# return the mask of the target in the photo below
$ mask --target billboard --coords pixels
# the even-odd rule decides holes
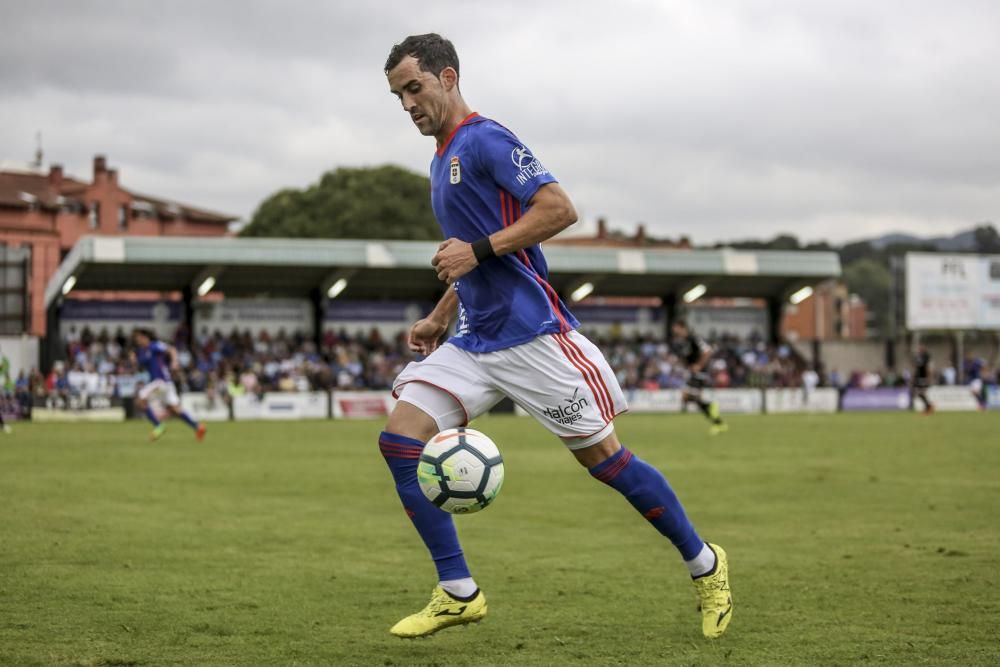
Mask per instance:
[[[234,396],[232,403],[233,418],[237,420],[254,419],[281,420],[314,419],[324,419],[329,417],[329,393],[320,391],[313,392],[267,393],[260,397],[254,395]]]
[[[848,388],[843,394],[841,400],[841,411],[896,411],[909,410],[911,405],[910,390],[904,387],[895,388],[891,387],[882,387],[878,388],[868,389]]]
[[[906,255],[906,327],[911,330],[932,329],[1000,329],[1000,255],[962,255],[911,253]]]
[[[833,413],[838,411],[839,395],[838,390],[833,388],[815,388],[810,391],[800,388],[770,388],[764,390],[765,411],[772,414],[779,413]]]

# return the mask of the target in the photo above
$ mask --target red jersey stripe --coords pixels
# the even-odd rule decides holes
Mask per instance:
[[[542,278],[532,266],[526,252],[522,249],[517,252],[517,256],[520,260],[531,272],[533,277],[543,289],[549,301],[550,305],[560,324],[560,332],[564,333],[572,329],[560,308],[558,295],[549,283]],[[501,212],[501,217],[505,228],[517,221],[521,214],[520,203],[515,200],[512,195],[500,188]]]

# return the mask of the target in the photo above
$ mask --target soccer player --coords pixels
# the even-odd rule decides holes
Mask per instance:
[[[986,367],[985,360],[980,357],[972,357],[967,355],[964,361],[964,376],[965,380],[968,384],[970,392],[976,401],[977,409],[983,412],[986,408],[986,396],[984,386],[983,377]]]
[[[912,386],[911,390],[914,398],[914,408],[916,408],[916,399],[920,399],[924,405],[923,414],[928,415],[932,414],[935,409],[927,396],[927,392],[931,382],[932,368],[932,364],[931,355],[924,344],[919,344],[917,352],[914,358],[914,373]]]
[[[206,427],[195,420],[185,411],[181,410],[179,396],[170,372],[178,368],[176,348],[155,339],[153,332],[146,329],[136,329],[133,334],[133,341],[136,347],[135,357],[140,366],[148,373],[150,380],[139,390],[136,400],[137,407],[145,412],[146,417],[154,425],[149,440],[158,440],[165,432],[166,426],[159,418],[151,403],[157,401],[163,403],[170,415],[178,416],[194,430],[197,440],[202,441],[206,432]]]
[[[680,360],[688,367],[689,375],[686,384],[682,391],[682,401],[686,403],[695,403],[711,424],[709,428],[710,434],[716,435],[729,429],[722,419],[718,404],[713,401],[707,401],[702,396],[702,389],[711,386],[711,379],[705,369],[712,356],[712,348],[704,339],[694,333],[684,319],[676,319],[671,326],[672,339],[671,347]]]
[[[7,385],[9,384],[10,362],[7,356],[0,353],[0,432],[7,434],[12,434],[12,428],[5,421],[3,415],[3,409],[5,402],[7,390]]]
[[[431,262],[439,278],[450,286],[432,312],[411,327],[407,343],[426,358],[408,365],[394,381],[393,392],[399,399],[378,441],[389,468],[404,508],[432,556],[440,580],[426,608],[399,621],[389,632],[400,637],[426,636],[451,625],[478,621],[487,614],[486,601],[467,565],[450,515],[434,506],[421,492],[415,472],[424,444],[437,432],[463,425],[485,412],[507,395],[562,441],[593,477],[620,492],[681,553],[701,602],[703,634],[720,637],[733,617],[726,551],[701,541],[664,476],[620,444],[612,419],[626,409],[623,393],[601,352],[576,330],[578,323],[547,280],[547,265],[538,244],[577,221],[573,205],[554,177],[515,135],[498,123],[471,111],[459,90],[459,60],[452,44],[436,34],[411,36],[393,47],[384,67],[389,86],[420,133],[437,141],[430,169],[432,207],[445,236]],[[457,316],[456,333],[442,345],[440,339]]]

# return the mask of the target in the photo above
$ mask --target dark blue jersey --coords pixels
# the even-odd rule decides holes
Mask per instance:
[[[446,143],[437,150],[430,169],[433,210],[445,237],[472,242],[515,223],[528,209],[530,200],[542,185],[556,182],[555,178],[511,132],[492,120],[473,113],[459,125]],[[535,245],[507,255],[488,259],[454,284],[459,300],[459,314],[456,333],[449,341],[470,352],[487,352],[512,347],[542,335],[569,331],[580,325],[548,282],[547,264],[539,246]]]
[[[172,381],[169,369],[169,349],[167,345],[159,341],[151,341],[148,346],[138,348],[136,353],[137,359],[142,368],[148,373],[151,381],[155,380]]]

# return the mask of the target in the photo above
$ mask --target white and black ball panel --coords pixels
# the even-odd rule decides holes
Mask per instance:
[[[434,504],[444,510],[454,513],[470,513],[479,511],[489,505],[496,496],[502,484],[504,471],[501,454],[495,443],[481,432],[466,428],[456,428],[439,433],[426,444],[418,468],[418,481],[425,496]]]

